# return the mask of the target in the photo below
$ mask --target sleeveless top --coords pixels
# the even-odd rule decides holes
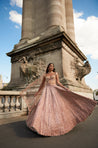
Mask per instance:
[[[50,85],[56,84],[56,77],[57,73],[52,74],[54,75],[48,76],[50,75],[46,76],[48,75],[45,76],[46,80],[46,84],[52,84]]]

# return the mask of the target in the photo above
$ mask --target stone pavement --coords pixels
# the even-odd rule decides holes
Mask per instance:
[[[47,148],[98,148],[98,105],[97,105],[94,110],[92,114],[83,122],[79,123],[73,130],[66,134],[62,136],[52,137],[46,137],[38,135],[27,128],[25,122],[27,116],[25,116],[9,119],[2,120],[0,127],[0,148],[44,148],[42,147]]]

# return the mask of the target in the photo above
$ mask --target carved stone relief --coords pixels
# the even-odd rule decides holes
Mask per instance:
[[[81,83],[82,78],[86,75],[90,73],[91,69],[91,67],[88,61],[86,61],[82,66],[80,63],[77,57],[75,60],[74,67],[75,65],[75,74],[76,80],[80,81]]]
[[[44,60],[37,57],[37,58],[30,56],[26,56],[28,57],[23,57],[18,61],[21,63],[20,66],[20,77],[24,80],[25,80],[26,83],[29,83],[40,77],[45,70],[46,69],[46,65]]]

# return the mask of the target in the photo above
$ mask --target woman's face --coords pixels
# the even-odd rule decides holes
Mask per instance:
[[[53,71],[54,67],[54,65],[52,64],[50,64],[48,69],[49,71]]]

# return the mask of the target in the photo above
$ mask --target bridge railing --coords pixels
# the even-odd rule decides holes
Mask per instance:
[[[26,115],[27,113],[27,107],[25,102],[26,96],[25,98],[26,94],[27,93],[24,93],[24,97],[23,98],[20,96],[20,92],[18,91],[0,91],[0,119],[4,118],[13,117],[21,115]]]

